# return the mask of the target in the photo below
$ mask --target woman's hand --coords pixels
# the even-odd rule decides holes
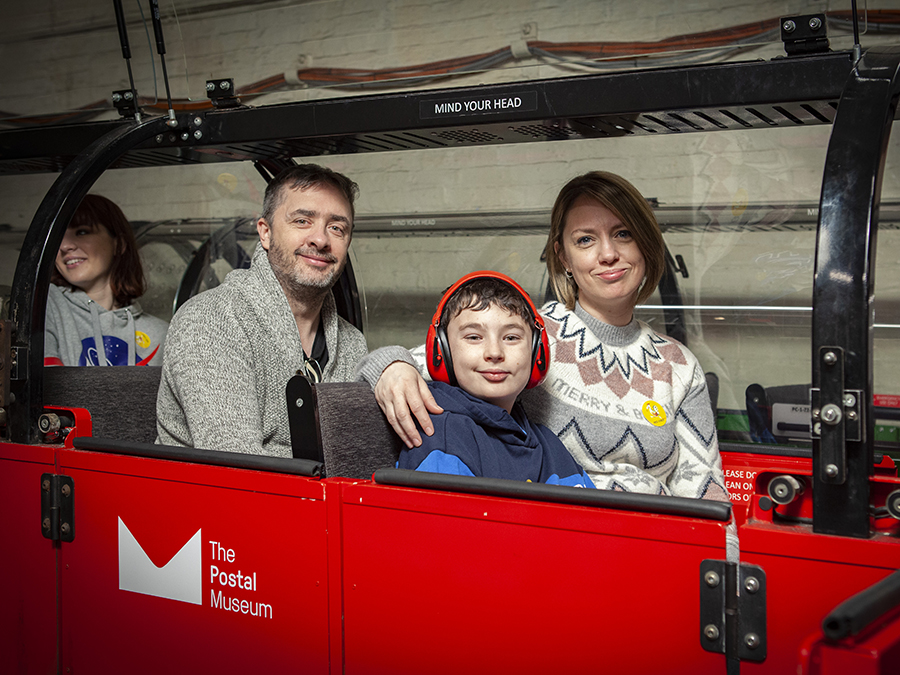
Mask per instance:
[[[429,413],[439,414],[444,411],[435,401],[424,379],[412,365],[402,361],[395,361],[384,370],[374,389],[374,394],[388,421],[398,435],[409,448],[421,446],[422,442],[416,424],[420,426],[426,435],[432,435],[434,431]]]

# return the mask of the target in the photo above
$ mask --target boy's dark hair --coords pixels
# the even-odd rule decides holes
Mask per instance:
[[[101,226],[108,232],[115,241],[115,250],[110,269],[110,287],[117,306],[124,307],[131,304],[146,291],[146,284],[136,241],[132,227],[119,206],[107,198],[99,195],[87,194],[73,215],[67,229],[84,228],[92,229]],[[50,281],[56,285],[78,290],[66,281],[54,266]]]
[[[514,315],[520,316],[533,331],[534,317],[524,297],[514,288],[500,279],[482,277],[473,280],[461,286],[447,302],[442,312],[440,326],[446,329],[450,321],[464,310],[469,309],[480,311],[494,305],[502,308]]]
[[[275,213],[282,201],[283,195],[286,189],[296,190],[327,185],[332,187],[342,194],[349,204],[351,211],[351,220],[355,219],[355,211],[354,202],[359,193],[359,187],[355,182],[343,175],[328,168],[313,164],[303,164],[286,169],[278,174],[266,188],[263,205],[262,218],[271,224]]]

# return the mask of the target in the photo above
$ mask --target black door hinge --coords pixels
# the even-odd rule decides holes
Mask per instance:
[[[754,565],[729,563],[719,560],[703,560],[700,566],[700,645],[707,651],[725,654],[728,660],[765,661],[767,654],[766,611],[766,576],[763,569]]]
[[[72,477],[46,473],[41,476],[41,525],[42,533],[45,538],[67,542],[73,541],[75,533],[74,524],[74,483]]]

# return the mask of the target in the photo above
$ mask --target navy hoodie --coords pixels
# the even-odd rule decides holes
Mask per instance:
[[[518,401],[514,406],[511,415],[503,408],[474,397],[460,388],[437,382],[429,382],[428,386],[444,413],[431,416],[435,431],[432,436],[422,435],[423,444],[416,448],[402,450],[397,467],[438,473],[497,478],[594,488],[593,484],[562,443],[547,427],[530,423]]]

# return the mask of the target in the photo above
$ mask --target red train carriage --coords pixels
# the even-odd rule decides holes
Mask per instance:
[[[228,107],[177,116],[0,132],[0,172],[62,171],[37,211],[22,247],[12,291],[10,318],[0,325],[0,405],[3,411],[0,451],[0,520],[7,539],[1,559],[0,654],[5,672],[314,672],[327,673],[612,671],[617,672],[894,672],[900,665],[900,487],[887,430],[893,409],[873,388],[873,269],[886,153],[900,93],[900,49],[873,49],[767,61],[637,71],[500,85],[335,99],[258,108]],[[153,368],[43,368],[43,317],[53,259],[74,208],[106,169],[250,161],[268,178],[298,157],[568,140],[663,136],[777,130],[831,124],[819,205],[808,229],[817,231],[808,382],[800,382],[800,399],[779,398],[784,391],[748,389],[746,410],[719,409],[721,452],[740,530],[741,564],[725,563],[725,529],[733,510],[723,503],[407,473],[391,468],[398,447],[366,386],[293,384],[295,460],[155,446],[153,404],[159,373]],[[676,280],[685,263],[673,256],[656,311],[674,334],[686,320]],[[351,268],[337,291],[341,313],[363,328],[361,293]],[[178,288],[181,301],[209,277],[206,254],[190,256]],[[493,99],[516,102],[473,117],[450,103]],[[202,243],[205,253],[222,246],[223,235]],[[678,229],[665,230],[670,247]]]

